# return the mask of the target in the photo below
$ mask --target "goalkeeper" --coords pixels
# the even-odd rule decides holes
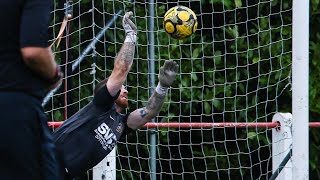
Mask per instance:
[[[95,88],[93,100],[83,108],[63,123],[54,133],[54,140],[62,163],[68,177],[75,177],[83,173],[92,168],[108,155],[115,146],[120,137],[125,135],[131,131],[139,128],[158,115],[164,102],[167,91],[174,81],[178,70],[178,66],[176,62],[167,60],[161,68],[158,76],[159,82],[154,92],[149,99],[145,107],[143,107],[127,114],[121,114],[121,111],[128,107],[128,92],[123,85],[129,72],[133,61],[137,36],[137,26],[130,20],[132,16],[132,12],[127,12],[123,18],[122,24],[125,31],[126,37],[124,43],[115,59],[112,73],[108,78],[100,82]]]

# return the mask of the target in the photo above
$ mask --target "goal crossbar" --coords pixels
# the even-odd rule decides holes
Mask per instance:
[[[260,122],[242,123],[240,122],[236,123],[232,122],[216,123],[199,123],[201,122],[194,123],[196,122],[190,123],[181,123],[175,122],[161,123],[157,123],[149,122],[144,125],[143,128],[170,128],[191,129],[200,129],[221,128],[270,128],[276,128],[280,126],[281,125],[277,122],[264,122],[266,123]],[[56,128],[58,128],[64,122],[48,122],[49,127]],[[320,122],[310,122],[308,126],[314,128],[316,127],[320,128]]]

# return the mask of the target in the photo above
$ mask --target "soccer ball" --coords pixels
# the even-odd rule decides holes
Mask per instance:
[[[195,14],[190,8],[183,6],[176,6],[171,8],[165,13],[164,18],[164,28],[165,30],[172,38],[181,40],[186,38],[192,35],[196,30],[198,25],[197,18]]]

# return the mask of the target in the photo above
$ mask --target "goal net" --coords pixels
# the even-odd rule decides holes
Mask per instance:
[[[159,115],[152,121],[156,123],[176,122],[181,123],[263,123],[272,122],[272,116],[279,111],[290,111],[290,107],[281,104],[290,101],[291,45],[291,21],[292,1],[257,0],[165,1],[111,1],[87,0],[71,1],[55,0],[52,13],[53,21],[49,29],[52,34],[52,43],[57,36],[62,25],[64,32],[58,47],[58,40],[53,46],[56,59],[61,64],[66,76],[61,86],[45,99],[44,106],[52,121],[63,121],[87,104],[91,100],[95,84],[109,75],[113,67],[113,61],[124,40],[124,33],[121,23],[124,11],[131,10],[134,14],[134,22],[138,27],[138,40],[133,65],[125,85],[129,92],[129,107],[127,113],[144,106],[158,81],[157,77],[159,68],[167,58],[179,63],[179,74],[174,84],[169,90],[165,103]],[[271,128],[261,127],[218,127],[183,128],[178,125],[175,127],[143,128],[132,133],[119,142],[116,151],[116,179],[198,179],[268,179],[272,174],[272,145]],[[176,5],[183,5],[189,7],[196,13],[199,24],[196,33],[188,39],[181,41],[170,38],[163,29],[163,17],[166,11]],[[64,25],[65,13],[69,13],[73,16]]]

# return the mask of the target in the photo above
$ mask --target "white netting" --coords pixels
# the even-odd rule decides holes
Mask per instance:
[[[113,65],[113,59],[123,43],[124,37],[121,22],[124,10],[134,11],[134,21],[138,26],[138,41],[134,62],[126,84],[129,93],[130,105],[128,112],[144,106],[157,81],[158,70],[166,58],[174,60],[180,65],[179,76],[170,91],[160,114],[154,122],[271,122],[273,113],[282,110],[286,110],[291,107],[282,107],[280,99],[288,94],[290,81],[291,51],[291,1],[253,0],[177,1],[158,1],[151,3],[144,1],[96,1],[70,1],[73,12],[59,47],[54,49],[57,61],[64,66],[67,81],[45,103],[45,108],[53,121],[61,121],[70,116],[89,102],[92,97],[92,91],[96,83],[109,75]],[[271,136],[271,129],[261,128],[244,128],[194,129],[163,128],[154,130],[142,129],[131,134],[119,143],[117,150],[117,179],[149,179],[154,170],[158,179],[268,179],[272,173]],[[177,41],[166,35],[162,27],[164,12],[177,4],[189,7],[196,13],[199,24],[197,32],[190,38],[184,41]],[[53,22],[50,28],[53,38],[57,36],[64,16],[64,1],[56,1],[52,12]]]

